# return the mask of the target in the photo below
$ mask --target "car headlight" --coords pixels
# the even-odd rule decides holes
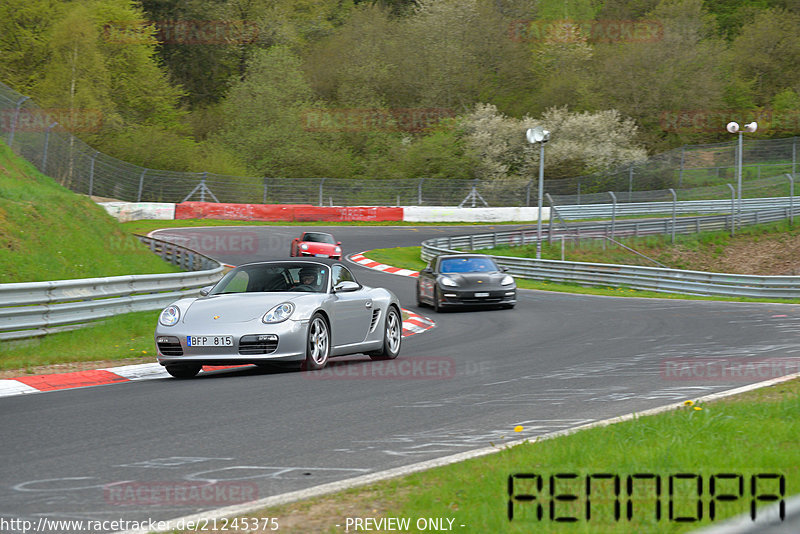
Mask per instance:
[[[177,306],[171,305],[164,309],[161,313],[159,319],[160,324],[164,326],[171,326],[175,325],[178,321],[180,317],[180,311]]]
[[[504,286],[506,285],[510,285],[514,283],[514,280],[512,276],[508,275],[507,275],[501,280],[500,284]]]
[[[306,250],[308,249],[308,245],[304,243],[303,242],[300,246],[301,250]]]
[[[445,286],[453,287],[457,287],[458,286],[457,282],[448,277],[442,276],[440,279],[441,284]]]
[[[273,324],[282,322],[288,319],[292,314],[295,308],[293,304],[289,302],[285,302],[277,305],[272,308],[263,316],[262,321],[267,324]]]
[[[342,250],[339,246],[335,247],[335,252],[337,253],[341,253],[342,251]]]

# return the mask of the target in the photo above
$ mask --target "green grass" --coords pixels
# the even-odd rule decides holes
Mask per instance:
[[[178,272],[179,268],[171,266],[154,255],[101,208],[87,198],[75,194],[38,172],[33,166],[15,155],[4,143],[0,143],[0,283],[26,282],[135,274]]]
[[[785,476],[787,497],[800,493],[800,449],[797,445],[800,434],[800,379],[721,400],[682,407],[676,410],[576,432],[569,435],[503,448],[502,443],[516,438],[512,423],[508,423],[508,435],[484,446],[498,446],[498,453],[326,496],[258,511],[249,517],[277,517],[282,532],[341,532],[346,517],[388,517],[417,519],[435,517],[453,518],[458,532],[485,533],[566,532],[570,533],[685,532],[749,511],[749,478],[760,473],[778,473]],[[569,483],[559,486],[563,492],[580,495],[576,505],[560,502],[557,512],[582,518],[574,525],[549,521],[549,509],[545,506],[543,522],[534,516],[535,503],[514,503],[515,520],[508,521],[508,476],[522,473],[534,473],[548,477],[560,473],[577,473],[583,483],[587,474],[604,473],[621,476],[622,511],[625,515],[626,475],[650,473],[662,476],[662,519],[655,520],[653,494],[634,491],[634,519],[615,521],[610,511],[614,502],[610,484],[593,485],[591,520],[586,521],[584,484]],[[668,520],[668,477],[677,473],[688,473],[703,476],[702,523],[681,523]],[[715,522],[708,521],[710,476],[721,473],[741,474],[746,483],[745,497],[737,502],[717,504]],[[676,484],[675,515],[689,516],[695,512],[697,500],[693,481]],[[532,484],[516,479],[513,495],[533,493],[547,501],[548,478],[540,494]],[[734,482],[717,486],[718,492],[734,492]],[[777,484],[762,487],[764,492],[777,491]]]
[[[19,369],[30,370],[34,367],[66,363],[103,361],[108,360],[118,361],[133,358],[151,357],[155,363],[154,331],[160,310],[122,314],[77,330],[53,334],[46,336],[11,342],[4,342],[0,356],[0,370]]]
[[[300,227],[311,226],[404,226],[412,227],[423,226],[501,226],[506,224],[517,225],[533,225],[536,221],[519,221],[504,223],[489,224],[482,222],[448,222],[443,225],[441,222],[415,222],[393,221],[351,221],[343,222],[321,221],[249,221],[205,219],[183,219],[179,220],[145,220],[125,222],[121,224],[128,232],[141,234],[164,228],[203,227],[226,226],[296,226]]]

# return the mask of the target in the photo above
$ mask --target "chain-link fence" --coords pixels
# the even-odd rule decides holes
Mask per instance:
[[[41,109],[29,98],[0,83],[0,110],[4,140],[16,152],[63,185],[78,193],[135,202],[178,202],[193,200],[212,202],[335,205],[396,205],[529,206],[538,203],[537,177],[489,182],[485,181],[452,179],[375,179],[244,177],[150,169],[128,163],[97,151],[61,127],[56,120],[60,114]],[[579,204],[609,201],[607,191],[614,191],[620,202],[635,202],[672,199],[670,188],[677,190],[679,199],[726,198],[730,192],[726,184],[736,182],[736,140],[724,143],[686,146],[650,158],[644,162],[590,175],[558,180],[545,180],[544,191],[551,194],[556,204]],[[779,196],[788,194],[789,186],[783,175],[797,172],[797,137],[772,140],[744,140],[743,196]],[[22,119],[36,117],[36,121]]]

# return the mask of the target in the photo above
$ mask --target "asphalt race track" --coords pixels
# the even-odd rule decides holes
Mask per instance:
[[[139,499],[113,492],[125,482],[168,486],[217,481],[260,498],[469,450],[508,440],[529,437],[745,385],[765,378],[680,376],[670,371],[674,363],[715,358],[790,358],[799,356],[800,306],[790,305],[619,298],[522,291],[515,310],[462,311],[440,314],[414,305],[415,279],[378,272],[350,264],[359,281],[392,289],[406,308],[437,320],[437,328],[405,339],[399,360],[417,364],[412,373],[387,374],[386,362],[371,362],[367,357],[349,356],[328,371],[316,374],[247,368],[210,372],[192,380],[158,379],[0,399],[0,517],[114,520],[168,519],[232,504],[230,493],[200,505]],[[162,231],[155,238],[194,242],[200,250],[229,264],[287,257],[290,240],[301,233],[302,227],[238,227]],[[334,234],[348,254],[380,247],[417,245],[429,236],[477,233],[476,227],[313,227]],[[525,427],[521,434],[511,431],[516,424]]]

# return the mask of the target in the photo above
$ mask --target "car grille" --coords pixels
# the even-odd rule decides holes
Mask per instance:
[[[244,355],[251,355],[268,354],[273,352],[277,349],[278,343],[278,336],[271,334],[268,335],[261,334],[257,335],[250,335],[242,336],[239,341],[239,354]]]
[[[380,317],[381,313],[379,309],[375,309],[377,310],[373,310],[370,327],[369,330],[373,332],[375,328],[378,321]]]
[[[167,356],[183,356],[183,349],[178,338],[170,336],[159,336],[157,339],[157,346],[162,355]]]

